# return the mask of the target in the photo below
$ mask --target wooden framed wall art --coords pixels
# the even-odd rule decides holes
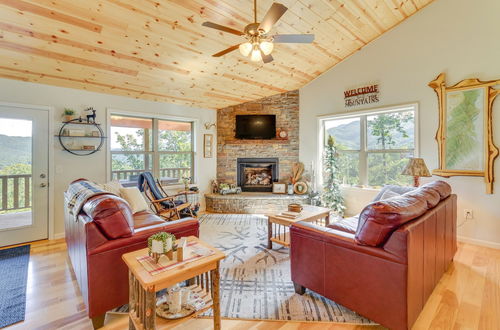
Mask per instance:
[[[203,141],[204,149],[204,158],[212,158],[213,156],[213,134],[204,134],[204,143]]]
[[[500,80],[483,82],[477,79],[469,79],[463,80],[453,86],[447,87],[445,83],[445,74],[441,73],[437,78],[429,83],[430,87],[434,89],[438,97],[439,107],[439,126],[435,137],[438,143],[439,161],[439,168],[432,171],[432,174],[445,177],[456,176],[473,176],[484,177],[486,185],[486,193],[493,194],[494,170],[494,161],[500,150],[494,145],[493,136],[492,106],[495,99],[500,93],[500,89],[493,88],[500,84]]]

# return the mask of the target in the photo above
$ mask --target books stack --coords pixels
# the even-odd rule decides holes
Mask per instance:
[[[283,211],[285,212],[280,213],[279,216],[285,218],[291,219],[295,219],[299,217],[302,214],[299,212]]]

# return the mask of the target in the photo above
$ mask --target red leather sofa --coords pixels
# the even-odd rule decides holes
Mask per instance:
[[[128,303],[128,268],[120,257],[125,253],[147,247],[147,238],[157,232],[164,231],[172,233],[177,237],[199,235],[199,221],[190,217],[175,221],[167,222],[148,211],[132,214],[129,205],[122,199],[110,194],[103,194],[91,198],[85,203],[77,220],[65,208],[65,236],[70,258],[88,313],[96,328],[102,325],[105,313],[112,309]]]
[[[306,287],[390,329],[410,329],[416,320],[436,285],[451,263],[457,248],[456,237],[457,199],[446,182],[436,181],[415,190],[399,196],[369,204],[360,214],[358,226],[355,230],[348,224],[333,224],[329,227],[322,227],[309,223],[298,222],[291,227],[291,275],[297,292],[302,294]]]

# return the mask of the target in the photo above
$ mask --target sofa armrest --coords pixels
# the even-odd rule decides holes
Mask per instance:
[[[169,232],[175,235],[177,238],[189,236],[199,236],[199,224],[198,220],[191,218],[184,218],[176,221],[166,222],[165,223],[142,228],[135,231],[134,235],[130,237],[117,239],[108,241],[87,252],[89,256],[120,248],[124,246],[132,245],[143,241],[145,248],[147,245],[147,238],[152,235],[158,232],[163,231]]]
[[[293,249],[294,236],[297,235],[307,236],[315,240],[324,242],[328,244],[331,244],[376,257],[399,263],[404,263],[405,260],[398,256],[390,253],[381,248],[360,245],[355,242],[354,234],[349,233],[317,225],[307,222],[297,222],[291,226],[290,232],[291,234],[291,244]]]

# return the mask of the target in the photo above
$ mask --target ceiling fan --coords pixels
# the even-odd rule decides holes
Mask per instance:
[[[247,25],[242,32],[225,26],[210,22],[205,22],[201,25],[240,36],[246,37],[246,42],[232,46],[211,56],[215,57],[219,57],[235,50],[238,48],[243,56],[249,56],[252,61],[262,61],[266,64],[274,60],[271,54],[274,47],[274,43],[312,43],[314,40],[314,34],[279,34],[272,36],[268,34],[274,25],[283,15],[289,9],[281,3],[273,3],[261,22],[257,22],[257,0],[254,0],[254,22]]]

